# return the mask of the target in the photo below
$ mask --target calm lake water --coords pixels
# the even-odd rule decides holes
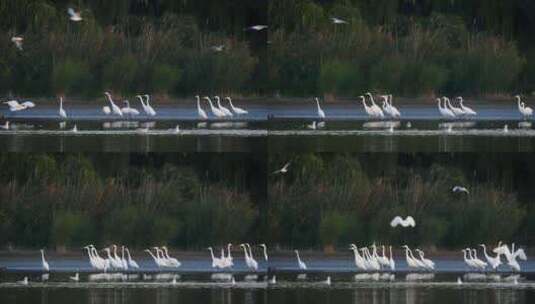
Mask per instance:
[[[235,256],[236,267],[231,271],[214,273],[208,256],[189,257],[182,259],[182,266],[174,271],[158,270],[150,259],[139,254],[135,256],[141,267],[141,271],[103,274],[91,272],[86,257],[49,257],[51,272],[43,277],[40,268],[40,256],[23,258],[0,258],[0,303],[192,303],[380,303],[532,303],[535,299],[535,263],[531,261],[521,262],[522,272],[512,275],[505,266],[497,273],[468,272],[461,259],[434,259],[438,271],[434,273],[424,272],[409,272],[403,258],[396,258],[397,271],[393,272],[379,273],[356,272],[351,257],[333,259],[302,255],[309,268],[306,273],[299,270],[293,257],[276,257],[270,261],[270,271],[266,272],[267,264],[261,260],[260,272],[255,274],[248,271],[241,256]],[[79,271],[79,282],[74,282],[69,278]],[[18,282],[28,276],[28,286]],[[330,285],[325,282],[329,276],[331,280]]]
[[[307,127],[318,118],[314,104],[277,105],[272,107],[252,104],[249,115],[227,119],[216,119],[212,117],[206,122],[196,121],[196,108],[191,105],[168,106],[160,107],[158,117],[121,117],[103,115],[98,107],[84,106],[71,106],[68,110],[69,120],[60,123],[56,107],[44,106],[21,112],[12,113],[3,108],[0,112],[11,124],[11,130],[0,130],[0,146],[4,151],[23,152],[36,151],[69,152],[87,151],[94,152],[167,152],[171,151],[200,152],[315,151],[322,152],[346,151],[361,152],[411,152],[415,151],[430,152],[535,152],[535,129],[530,121],[524,121],[513,104],[486,104],[477,106],[478,116],[474,119],[447,121],[441,119],[435,105],[405,105],[399,107],[403,115],[400,121],[380,121],[368,120],[362,108],[357,104],[329,105],[324,107],[327,117],[323,125],[314,131]],[[174,131],[178,124],[179,132]],[[77,132],[72,130],[76,124]]]

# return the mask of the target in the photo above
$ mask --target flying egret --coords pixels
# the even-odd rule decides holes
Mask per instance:
[[[21,51],[23,50],[22,43],[23,45],[24,38],[19,36],[15,36],[11,38],[11,40],[17,48],[18,49]]]
[[[266,25],[255,25],[247,27],[243,30],[249,30],[260,31],[268,28],[268,26]]]
[[[415,223],[416,225],[414,218],[411,216],[407,216],[404,220],[401,216],[397,216],[390,222],[390,226],[394,228],[400,225],[403,227],[415,227]]]
[[[80,11],[76,12],[73,8],[68,8],[67,13],[68,11],[69,18],[71,21],[76,22],[82,21],[84,19],[82,19]]]
[[[291,162],[287,162],[282,168],[277,170],[272,173],[273,174],[284,174],[288,172],[288,167],[290,166]]]
[[[465,187],[459,186],[455,186],[452,188],[452,192],[457,193],[464,193],[469,194],[469,190]]]
[[[347,24],[348,22],[342,19],[334,17],[332,17],[330,18],[333,24]]]

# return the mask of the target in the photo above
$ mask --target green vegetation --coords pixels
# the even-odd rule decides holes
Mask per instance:
[[[268,60],[271,89],[292,95],[331,94],[343,96],[353,96],[369,90],[391,92],[395,94],[409,96],[439,94],[504,94],[523,90],[529,92],[534,91],[533,56],[535,44],[530,37],[535,32],[535,28],[526,10],[535,9],[535,4],[522,1],[492,0],[445,1],[441,0],[421,1],[397,0],[393,1],[341,0],[326,1],[304,0],[289,1],[275,0],[269,2],[269,9],[271,32],[270,56]],[[330,19],[334,16],[346,20],[349,24],[333,24]]]
[[[257,160],[245,155],[178,155],[172,154],[144,155],[111,154],[87,156],[83,155],[43,154],[0,154],[0,247],[12,246],[29,247],[78,247],[86,243],[105,244],[111,242],[125,243],[135,247],[157,244],[164,244],[184,248],[195,248],[232,241],[236,242],[251,239],[262,239],[258,232],[259,210],[264,200],[258,193],[263,188],[250,184],[250,180],[264,180],[255,176]]]
[[[270,206],[268,213],[271,244],[285,247],[344,248],[351,242],[368,244],[372,242],[453,248],[482,243],[495,243],[500,240],[514,240],[525,245],[533,244],[534,221],[533,192],[529,183],[535,175],[535,163],[526,155],[517,155],[514,160],[507,155],[493,155],[469,154],[457,155],[427,154],[406,155],[400,154],[365,154],[355,155],[333,154],[302,154],[297,156],[277,155],[272,161],[272,168],[292,158],[292,167],[287,175],[272,177],[268,186]],[[389,223],[397,215],[413,215],[417,224],[415,228],[391,228]],[[470,190],[470,195],[451,193],[453,185],[466,185]]]
[[[426,1],[402,0],[383,1],[361,0],[281,0],[189,1],[153,0],[77,1],[75,8],[81,10],[84,21],[77,23],[68,21],[66,9],[74,4],[68,1],[32,0],[4,1],[0,4],[0,94],[47,96],[59,94],[87,97],[101,96],[102,90],[110,90],[117,94],[134,94],[145,92],[174,96],[191,96],[200,92],[248,95],[263,95],[278,92],[285,95],[308,96],[312,94],[351,96],[370,90],[408,96],[438,94],[508,94],[518,92],[535,93],[535,44],[532,38],[535,28],[530,12],[535,11],[535,2],[502,0]],[[245,26],[269,23],[269,33],[244,31]],[[10,40],[13,35],[24,36],[24,51],[19,51]],[[334,25],[330,19],[333,15],[349,23]],[[218,53],[211,47],[224,44],[224,50]]]
[[[110,90],[117,94],[136,94],[140,92],[148,92],[181,96],[195,94],[199,92],[216,93],[234,93],[255,94],[255,73],[259,63],[258,56],[251,51],[250,44],[257,34],[242,30],[250,24],[255,11],[267,11],[263,0],[245,1],[241,4],[230,1],[141,1],[125,0],[103,1],[75,1],[21,0],[0,2],[0,94],[9,94],[43,96],[62,94],[85,97],[101,96],[103,90]],[[83,21],[77,23],[69,21],[66,8],[74,6],[82,12]],[[12,36],[24,37],[23,51],[18,50],[11,41]],[[225,45],[223,51],[217,53],[211,48],[215,45]]]

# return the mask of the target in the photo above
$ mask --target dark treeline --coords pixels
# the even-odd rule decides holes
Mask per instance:
[[[9,246],[31,248],[46,246],[50,248],[77,247],[89,243],[103,245],[112,242],[124,243],[134,247],[161,244],[187,249],[196,249],[210,245],[219,245],[229,241],[255,241],[263,239],[261,213],[265,208],[265,163],[262,158],[247,154],[151,154],[147,155],[106,153],[89,155],[67,154],[20,154],[0,154],[0,247],[5,248]]]
[[[101,96],[102,90],[110,90],[117,94],[132,94],[142,92],[151,92],[155,94],[189,95],[201,92],[210,93],[218,92],[252,94],[256,92],[261,69],[259,63],[266,37],[265,31],[256,33],[243,30],[247,26],[266,22],[267,7],[265,0],[227,1],[105,0],[58,1],[40,0],[0,1],[0,94],[47,96],[62,94],[73,96]],[[68,20],[67,7],[81,10],[83,21],[76,23]],[[24,37],[23,51],[18,50],[11,41],[12,36]],[[216,52],[211,48],[217,45],[224,45],[223,52]]]
[[[535,19],[531,12],[535,11],[535,2],[527,0],[468,0],[464,1],[436,0],[298,0],[294,1],[275,0],[269,1],[270,31],[269,84],[284,94],[299,95],[321,94],[351,96],[370,90],[391,92],[395,94],[409,96],[439,94],[469,94],[476,95],[505,94],[519,91],[530,93],[535,90],[535,44],[532,38],[535,31]],[[330,17],[337,17],[346,20],[348,24],[332,24]]]
[[[535,2],[528,0],[321,0],[261,0],[203,1],[137,0],[91,1],[12,0],[0,2],[0,95],[50,96],[62,94],[85,97],[101,96],[103,89],[124,95],[142,92],[176,96],[189,96],[199,93],[229,93],[245,95],[263,95],[275,93],[300,96],[314,94],[353,96],[368,90],[391,92],[398,95],[461,94],[484,95],[535,91],[535,46],[532,37],[535,32]],[[71,6],[81,10],[84,20],[79,23],[69,22],[66,11]],[[269,31],[253,32],[242,30],[251,24],[269,24]],[[10,40],[16,34],[24,37],[23,51],[19,51]],[[335,25],[329,20],[332,15],[346,20],[349,24]],[[211,48],[216,45],[225,45],[223,52],[216,52]]]
[[[535,162],[530,154],[376,154],[353,155],[339,154],[320,154],[276,155],[270,161],[270,167],[276,167],[292,158],[291,170],[285,176],[274,176],[270,178],[268,190],[270,205],[268,213],[271,244],[287,248],[347,248],[347,244],[353,242],[364,244],[375,242],[401,245],[407,243],[412,245],[454,249],[469,245],[501,241],[515,241],[527,246],[535,245],[535,213],[533,181],[535,177]],[[390,228],[389,223],[397,215],[412,215],[416,221],[416,228]],[[456,185],[464,185],[469,189],[470,195],[452,193],[451,188]]]

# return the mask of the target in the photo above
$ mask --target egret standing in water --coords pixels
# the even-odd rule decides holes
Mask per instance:
[[[321,119],[325,119],[325,117],[326,117],[324,112],[321,108],[320,105],[319,100],[316,96],[315,99],[317,106],[317,113],[319,118]]]
[[[230,97],[226,96],[225,99],[228,100],[231,110],[237,115],[241,115],[248,114],[248,111],[245,110],[241,108],[237,107],[234,106]]]
[[[44,249],[42,249],[40,250],[42,259],[42,265],[43,271],[48,272],[49,272],[49,265],[45,258],[44,251]]]
[[[107,98],[109,102],[111,107],[111,111],[106,111],[110,109],[103,108],[103,110],[106,114],[111,113],[121,116],[123,116],[123,112],[121,110],[113,101],[110,93],[108,92],[106,92],[104,93]],[[106,113],[107,112],[109,113]]]
[[[63,97],[60,97],[60,103],[59,112],[59,116],[62,118],[67,118],[67,116],[66,112],[63,108]]]
[[[307,270],[307,266],[301,259],[299,255],[299,254],[298,250],[294,250],[295,253],[297,258],[298,266],[300,270]]]

